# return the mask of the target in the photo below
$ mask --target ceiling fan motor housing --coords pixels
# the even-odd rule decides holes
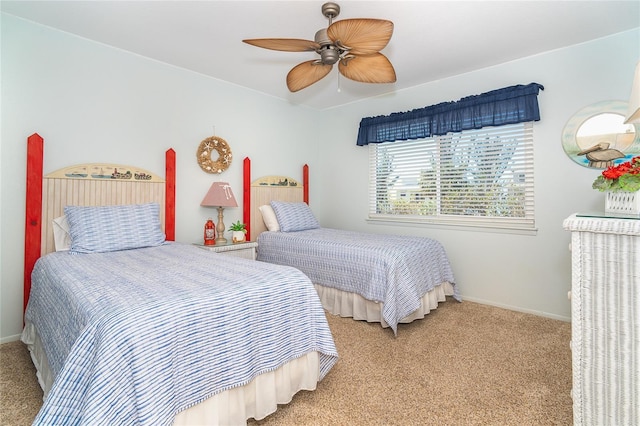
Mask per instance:
[[[315,42],[321,45],[322,46],[329,45],[333,44],[332,40],[328,37],[327,30],[328,29],[324,28],[317,31],[314,38]]]
[[[316,51],[321,55],[321,63],[327,65],[332,65],[336,63],[340,58],[342,52],[334,45],[332,40],[328,37],[327,33],[327,29],[321,29],[316,32],[315,37],[315,42],[319,44],[322,47]]]
[[[320,52],[321,62],[326,65],[332,65],[336,63],[340,58],[340,53],[333,44],[328,46],[323,46]]]

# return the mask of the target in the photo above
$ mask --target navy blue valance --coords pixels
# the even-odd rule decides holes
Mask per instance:
[[[469,96],[454,102],[446,102],[406,112],[393,113],[389,115],[365,118],[361,119],[357,142],[358,147],[373,143],[388,142],[402,140],[423,138],[471,129],[477,129],[487,126],[497,126],[530,121],[540,121],[540,116],[537,95],[544,87],[537,83],[531,83],[527,85],[517,85],[495,90],[478,95]]]

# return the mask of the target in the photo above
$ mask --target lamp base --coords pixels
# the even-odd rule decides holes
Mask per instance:
[[[218,222],[216,226],[217,236],[216,241],[215,239],[216,244],[227,244],[227,239],[222,235],[224,235],[225,227],[223,220],[223,212],[224,208],[222,207],[218,207]]]

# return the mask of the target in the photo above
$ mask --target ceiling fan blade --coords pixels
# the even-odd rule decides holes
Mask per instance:
[[[394,23],[388,20],[370,19],[346,19],[334,23],[328,27],[327,33],[331,41],[338,42],[344,46],[351,48],[351,53],[357,55],[369,55],[380,51],[387,45],[393,33]]]
[[[296,92],[309,86],[320,80],[328,74],[334,66],[330,65],[318,64],[316,60],[311,60],[302,63],[294,67],[288,74],[286,79],[288,88],[292,92]]]
[[[388,59],[381,53],[363,56],[357,56],[351,59],[341,60],[338,67],[341,74],[347,78],[357,81],[367,83],[392,83],[396,81],[396,76],[394,68]]]
[[[298,52],[307,51],[314,51],[322,47],[317,43],[311,40],[282,38],[266,38],[264,39],[246,39],[242,41],[248,44],[262,48],[280,51]]]

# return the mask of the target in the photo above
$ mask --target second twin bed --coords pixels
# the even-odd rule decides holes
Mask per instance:
[[[375,234],[334,229],[321,227],[308,204],[308,165],[303,168],[304,183],[300,183],[290,177],[270,176],[250,181],[250,160],[244,159],[244,194],[250,194],[250,199],[245,199],[245,223],[250,224],[251,237],[258,242],[258,260],[297,268],[310,278],[317,290],[324,308],[332,314],[372,322],[380,322],[383,327],[389,327],[397,334],[397,325],[422,318],[449,296],[461,301],[449,260],[442,244],[432,238]]]

